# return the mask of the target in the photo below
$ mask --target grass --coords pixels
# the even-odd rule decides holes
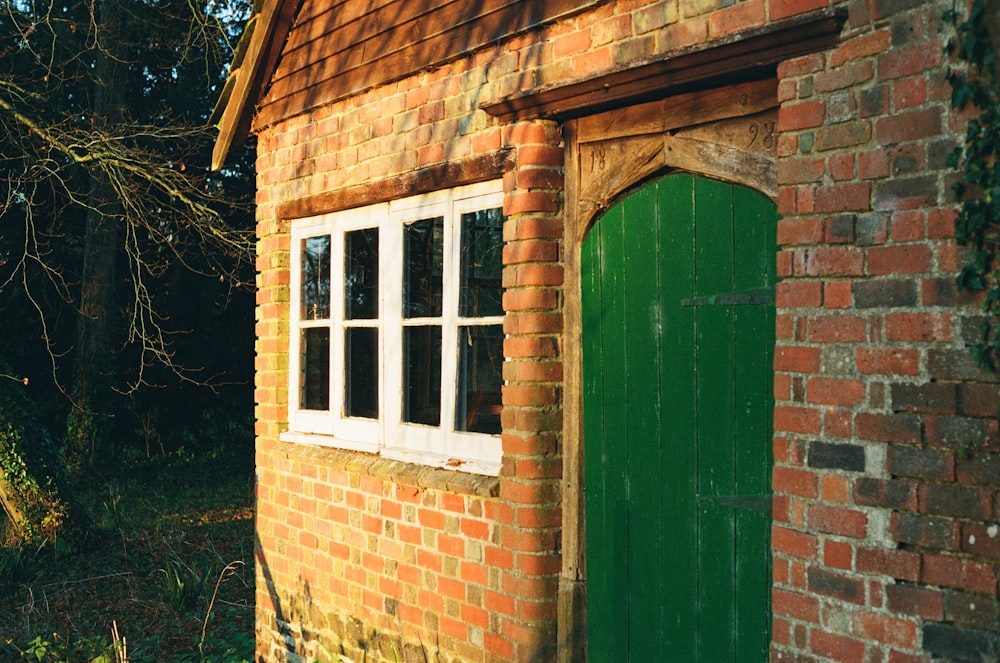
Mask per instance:
[[[73,554],[59,553],[57,548],[0,548],[0,662],[66,663],[115,661],[113,627],[126,644],[128,663],[237,663],[253,659],[253,547],[251,483],[248,459],[235,463],[219,457],[198,459],[176,457],[167,462],[137,466],[110,479],[94,483],[79,493],[103,532],[96,545],[87,551]]]

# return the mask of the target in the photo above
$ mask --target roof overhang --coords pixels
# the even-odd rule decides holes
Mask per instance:
[[[221,168],[230,150],[241,145],[249,134],[253,110],[273,72],[295,15],[298,5],[297,0],[256,0],[251,16],[238,43],[226,82],[209,122],[218,126],[219,133],[213,150],[211,168],[216,171]]]

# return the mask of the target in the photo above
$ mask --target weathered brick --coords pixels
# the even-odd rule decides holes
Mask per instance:
[[[899,375],[912,376],[918,373],[920,365],[920,356],[917,350],[910,348],[860,347],[855,350],[856,365],[859,371],[864,374],[893,375]]]
[[[864,512],[822,504],[814,504],[809,508],[808,519],[809,526],[817,531],[859,539],[866,537],[868,519]]]
[[[863,120],[850,121],[821,127],[816,133],[815,150],[820,152],[845,148],[864,144],[869,142],[872,137],[872,128],[870,122]]]
[[[950,341],[952,337],[951,317],[945,314],[899,312],[887,314],[885,318],[885,328],[886,338],[891,341],[922,341],[926,342],[941,341]]]
[[[898,513],[892,513],[891,532],[894,539],[898,542],[932,548],[939,550],[958,550],[959,524],[953,520],[944,518],[935,518],[918,514]]]
[[[817,343],[833,343],[860,342],[865,340],[867,335],[867,322],[865,318],[846,314],[836,314],[816,317],[808,321],[808,340]]]
[[[969,455],[960,455],[956,463],[956,474],[959,481],[964,484],[996,487],[1000,489],[1000,454],[979,452]],[[948,453],[942,451],[938,453]]]
[[[807,585],[810,590],[820,595],[827,596],[858,605],[863,605],[865,601],[864,583],[861,579],[838,573],[834,573],[817,567],[809,567],[807,571]]]
[[[931,382],[923,384],[898,384],[892,386],[892,407],[895,412],[953,413],[957,411],[957,384],[945,382]]]
[[[863,660],[865,648],[864,643],[857,639],[824,630],[814,629],[810,632],[809,639],[811,650],[827,659],[844,663]]]
[[[777,128],[778,132],[793,131],[817,127],[822,124],[825,113],[825,104],[817,101],[808,101],[796,104],[785,104],[779,109]]]
[[[862,413],[858,415],[856,421],[858,432],[858,436],[862,439],[877,441],[911,443],[918,443],[922,437],[921,421],[916,415],[899,413],[891,415]]]
[[[816,441],[809,444],[808,466],[813,468],[826,469],[835,469],[858,472],[865,471],[865,453],[863,447],[853,444],[841,444]]]
[[[819,623],[819,601],[814,597],[797,592],[775,589],[772,593],[772,608],[774,613],[787,616],[797,620],[813,623]]]
[[[914,582],[919,580],[922,563],[920,554],[911,550],[859,547],[856,551],[856,563],[857,571],[861,573],[885,575],[898,580]]]
[[[939,189],[937,177],[932,176],[923,176],[907,178],[896,178],[880,181],[875,184],[873,192],[873,210],[889,210],[914,208],[932,205],[939,197]]]
[[[870,641],[906,648],[914,648],[917,638],[917,626],[915,621],[891,616],[879,612],[859,611],[852,611],[852,632]]]
[[[979,448],[988,436],[988,423],[984,419],[977,417],[949,416],[926,416],[925,421],[925,442],[930,445],[948,447],[967,454],[970,450]]]
[[[911,280],[897,279],[873,279],[857,282],[854,286],[854,293],[855,305],[859,308],[892,308],[913,307],[917,302],[916,286]]]
[[[924,648],[928,653],[945,658],[962,661],[977,661],[990,660],[1000,648],[1000,635],[992,632],[962,628],[947,624],[930,622],[923,625],[922,635]]]
[[[954,480],[955,474],[955,457],[951,451],[904,445],[896,445],[889,448],[887,460],[889,471],[895,476],[908,477],[946,481]]]
[[[959,391],[960,413],[966,415],[977,417],[995,417],[1000,416],[1000,386],[988,384],[960,384],[958,387]]]
[[[869,209],[871,190],[870,182],[853,182],[825,186],[817,188],[815,198],[815,211],[821,213],[847,211],[863,211]]]
[[[806,386],[806,398],[809,403],[842,406],[852,406],[861,401],[865,395],[865,388],[864,384],[856,380],[837,378],[827,378],[818,377],[809,380]]]
[[[944,592],[944,614],[938,621],[945,620],[966,627],[987,629],[995,631],[997,625],[1000,621],[1000,604],[994,599],[961,592]]]
[[[996,595],[997,581],[997,570],[994,566],[952,556],[924,553],[921,571],[921,581],[925,583],[969,591],[974,593],[992,597]]]
[[[941,111],[936,108],[930,108],[923,110],[908,111],[879,119],[876,124],[876,140],[883,145],[891,145],[938,135],[941,131]]]
[[[888,607],[893,612],[921,617],[925,619],[941,621],[944,617],[943,600],[941,592],[912,584],[901,583],[886,585],[886,594]]]
[[[815,535],[783,527],[774,527],[772,534],[772,548],[775,553],[790,555],[802,559],[810,560],[815,559],[818,546]]]
[[[855,483],[853,495],[856,504],[863,506],[876,506],[895,510],[916,511],[917,507],[917,499],[915,485],[909,481],[879,479],[871,477],[861,477]]]
[[[963,523],[961,533],[961,547],[963,551],[978,557],[1000,562],[1000,526],[993,524],[988,525],[972,523]]]
[[[932,255],[930,248],[922,244],[909,244],[885,247],[873,247],[867,251],[867,267],[868,273],[876,276],[894,274],[925,273],[930,270]]]

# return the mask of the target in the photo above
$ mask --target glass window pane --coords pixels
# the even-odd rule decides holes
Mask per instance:
[[[444,233],[444,221],[442,216],[418,221],[404,225],[403,286],[403,314],[404,318],[429,317],[441,316],[442,308],[443,241]]]
[[[378,228],[369,228],[345,233],[345,284],[345,319],[374,319],[378,317],[378,269],[379,261]]]
[[[345,383],[344,406],[345,416],[351,417],[378,418],[378,329],[370,327],[353,327],[345,329]]]
[[[463,214],[461,218],[461,243],[459,315],[465,317],[480,317],[502,315],[502,232],[503,216],[500,207]]]
[[[301,253],[301,319],[308,320],[327,319],[330,315],[330,236],[309,237],[302,240]]]
[[[404,326],[403,331],[403,421],[436,426],[440,425],[441,396],[440,392],[441,370],[441,326]]]
[[[460,326],[458,330],[459,356],[455,430],[462,431],[495,434],[501,433],[500,419],[503,353],[503,331],[500,325],[483,326]]]
[[[329,385],[330,381],[329,344],[330,337],[329,328],[322,327],[304,329],[301,336],[300,389],[299,401],[301,409],[314,410],[329,410]]]

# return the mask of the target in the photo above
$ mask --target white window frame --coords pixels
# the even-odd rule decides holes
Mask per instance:
[[[309,443],[379,454],[398,460],[489,475],[498,475],[502,454],[500,436],[455,430],[456,389],[458,382],[458,328],[463,325],[503,325],[503,315],[467,319],[459,317],[459,303],[461,214],[503,206],[502,181],[497,180],[449,189],[365,207],[296,220],[291,223],[290,268],[289,431],[281,435],[282,440]],[[356,323],[344,320],[344,237],[348,231],[378,227],[379,238],[378,375],[378,420],[343,416],[344,362],[344,329]],[[442,316],[434,319],[402,319],[403,228],[407,223],[438,216],[444,217]],[[403,384],[402,330],[405,325],[423,322],[440,323],[442,340],[441,379],[441,426],[429,426],[402,422]],[[301,320],[301,246],[306,237],[331,236],[330,321]],[[300,407],[301,334],[304,328],[317,325],[330,327],[330,410],[307,410]]]

